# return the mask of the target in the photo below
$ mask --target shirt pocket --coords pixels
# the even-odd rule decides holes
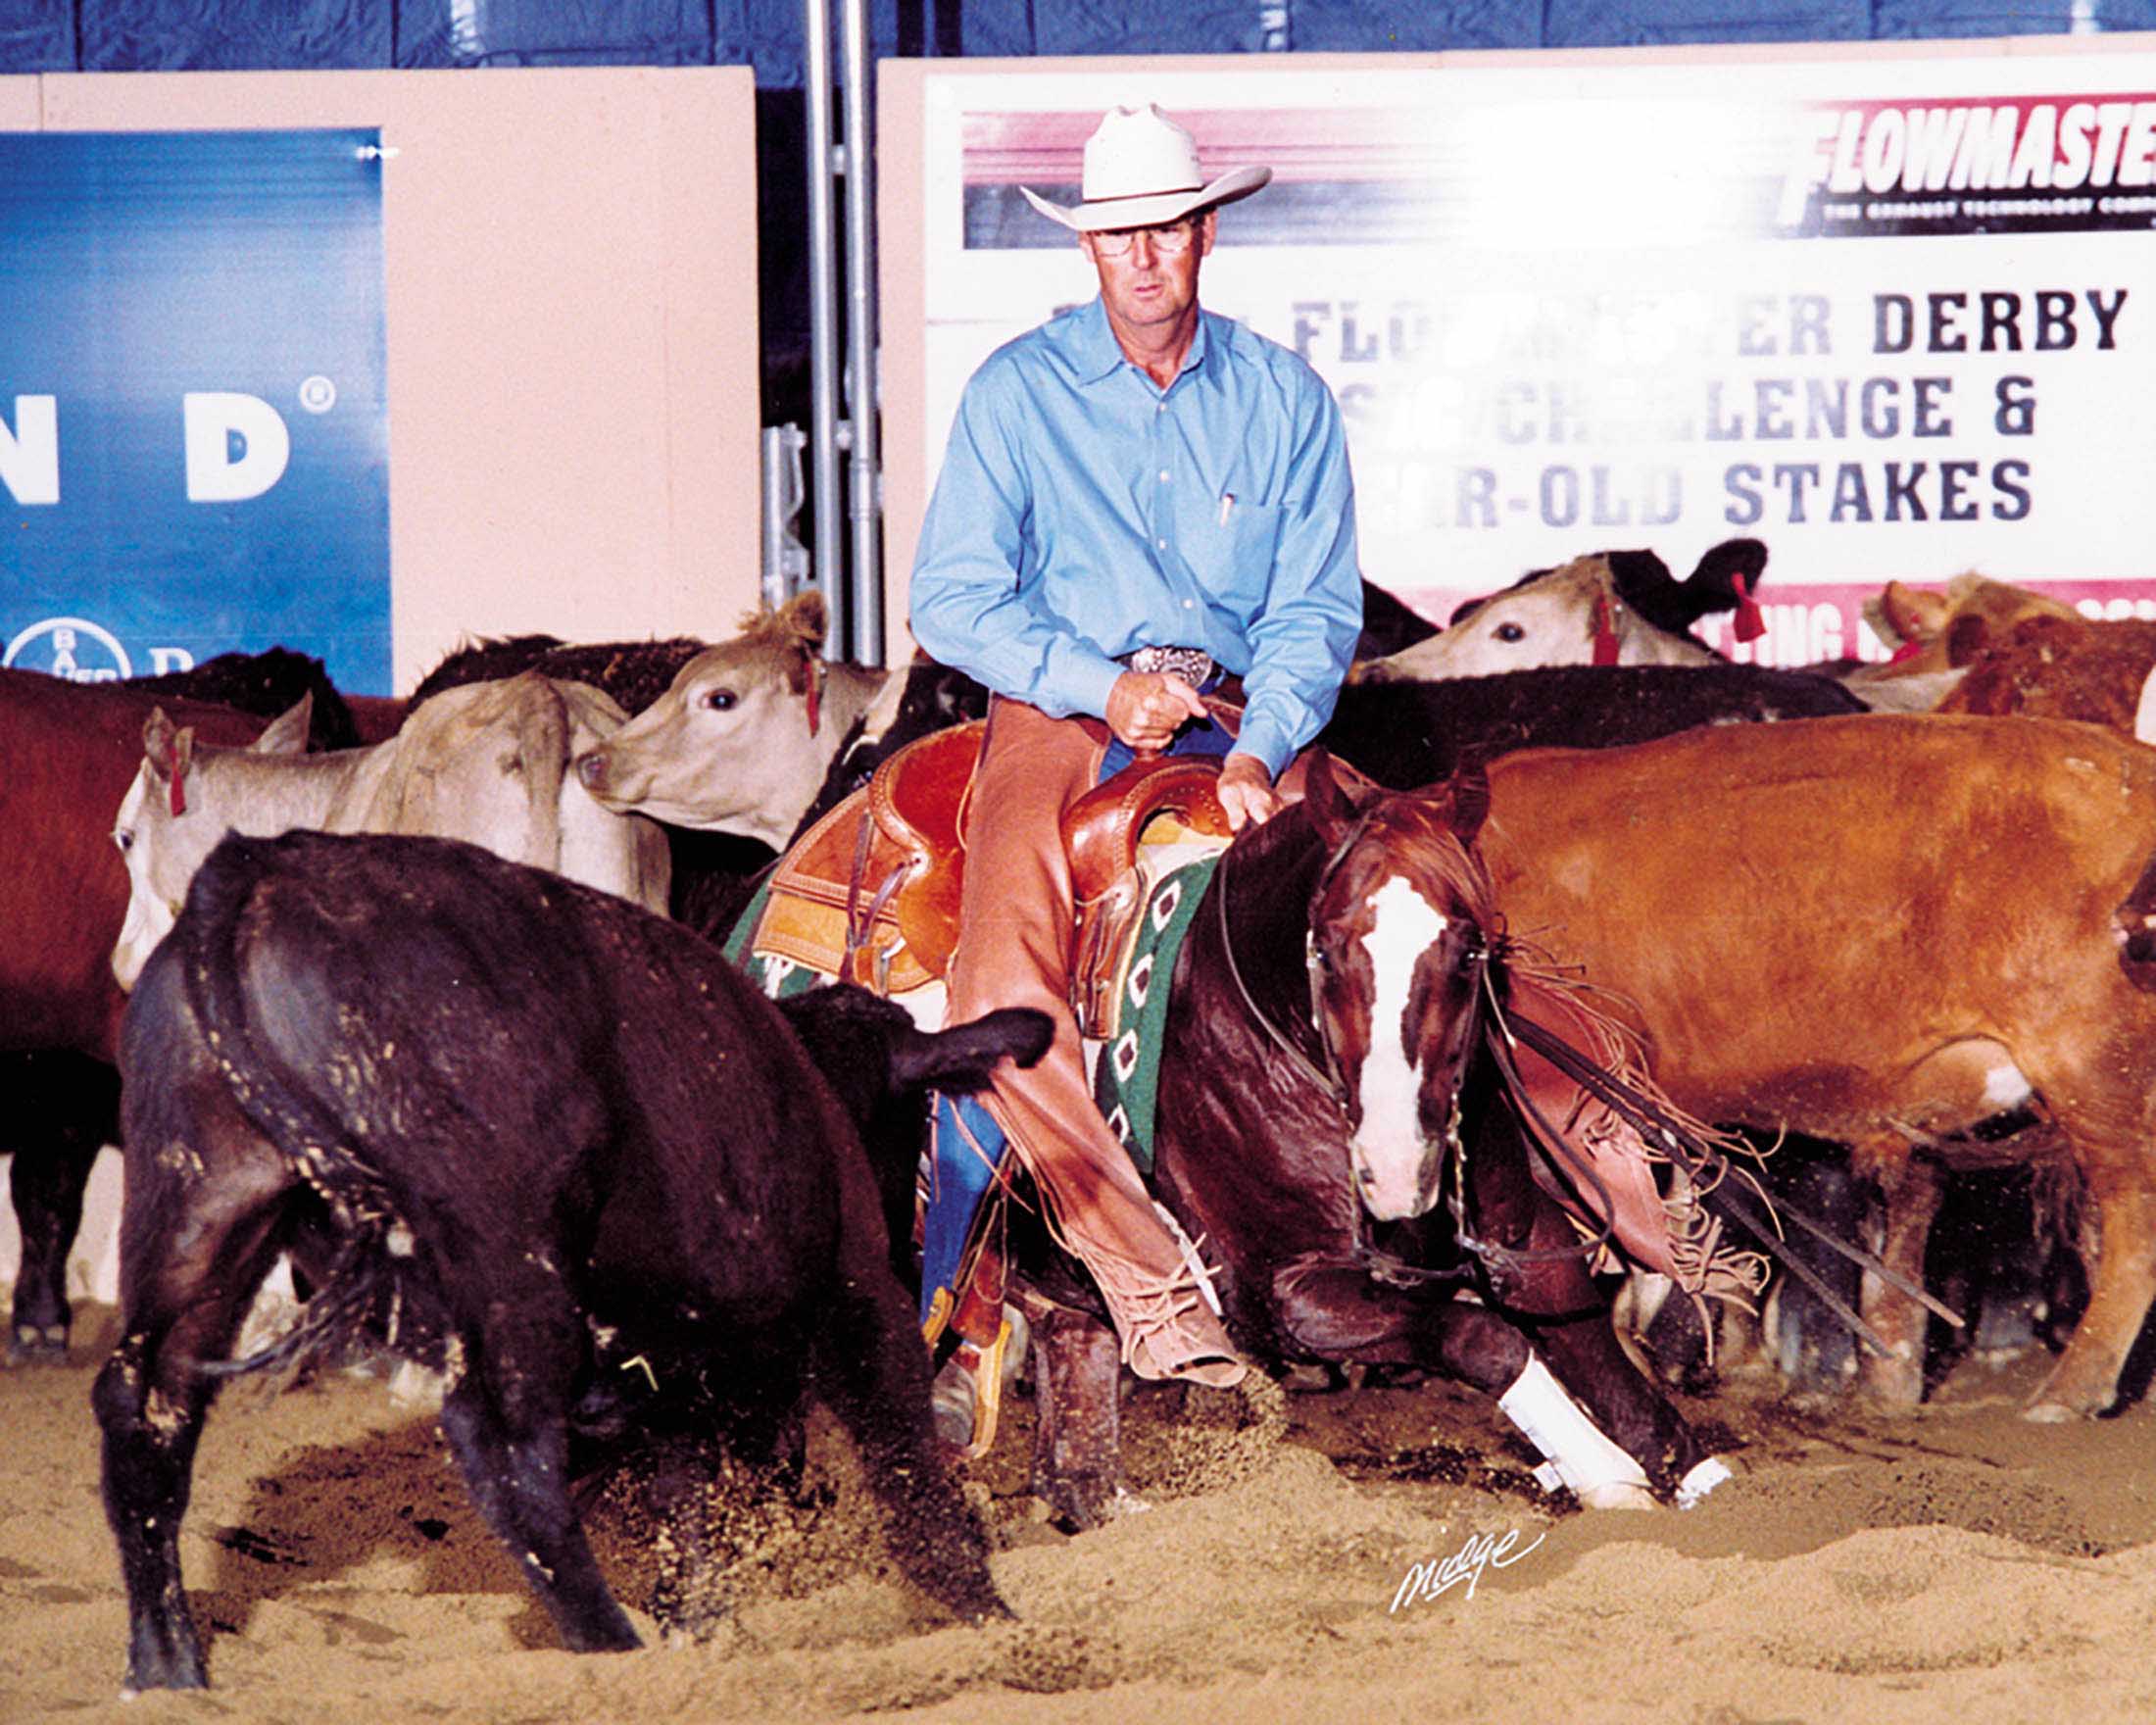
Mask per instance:
[[[1250,503],[1232,495],[1212,496],[1178,510],[1178,549],[1194,575],[1216,604],[1226,605],[1248,617],[1254,616],[1269,590],[1286,513],[1281,505]]]

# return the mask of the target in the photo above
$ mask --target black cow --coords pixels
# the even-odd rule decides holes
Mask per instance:
[[[1332,719],[1318,740],[1328,751],[1390,788],[1408,789],[1435,782],[1464,765],[1529,747],[1609,748],[1641,743],[1705,724],[1744,723],[1860,714],[1864,704],[1834,679],[1806,671],[1716,663],[1696,665],[1544,666],[1426,682],[1351,683],[1342,689]]]
[[[829,1041],[836,1090],[783,1016],[712,946],[621,901],[447,840],[295,833],[270,841],[227,839],[198,873],[179,922],[142,974],[122,1027],[126,1191],[122,1227],[123,1334],[93,1394],[104,1436],[104,1495],[130,1597],[129,1687],[201,1687],[204,1657],[183,1604],[176,1543],[200,1426],[255,1286],[286,1248],[318,1287],[299,1328],[262,1359],[288,1364],[362,1331],[449,1378],[441,1424],[476,1502],[575,1651],[618,1650],[638,1640],[596,1566],[569,1498],[572,1427],[606,1424],[635,1379],[693,1398],[720,1385],[744,1450],[771,1457],[808,1384],[853,1434],[891,1516],[898,1561],[923,1590],[969,1620],[1003,1612],[976,1529],[938,1459],[929,1422],[927,1356],[890,1258],[878,1189],[847,1108],[867,1118],[898,1089],[979,1087],[998,1057],[1037,1058],[1048,1032],[1039,1013],[998,1014],[940,1037],[923,1036],[887,1009],[853,1013],[812,1002],[796,1021],[808,1036]]]

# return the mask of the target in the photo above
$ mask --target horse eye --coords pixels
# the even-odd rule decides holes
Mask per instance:
[[[1502,642],[1513,643],[1523,639],[1525,632],[1524,628],[1516,622],[1508,621],[1501,624],[1494,631],[1495,638]]]
[[[707,692],[702,703],[708,710],[718,712],[730,711],[737,705],[737,695],[730,689],[720,688]]]

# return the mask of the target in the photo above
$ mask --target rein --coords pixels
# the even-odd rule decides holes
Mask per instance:
[[[1313,1060],[1259,1006],[1245,981],[1235,955],[1228,909],[1228,866],[1235,848],[1232,842],[1222,853],[1215,885],[1215,897],[1219,936],[1228,975],[1246,1011],[1286,1055],[1305,1079],[1329,1099],[1345,1115],[1350,1102],[1336,1055],[1319,1014],[1313,1013],[1313,1026],[1323,1063]],[[1321,867],[1311,893],[1313,900],[1362,832],[1368,814],[1357,819]],[[1305,952],[1313,997],[1316,986],[1314,945]]]
[[[1236,957],[1228,910],[1227,871],[1233,844],[1223,854],[1215,889],[1219,937],[1228,975],[1245,1010],[1312,1087],[1328,1098],[1345,1116],[1350,1104],[1336,1053],[1323,1024],[1314,938],[1307,935],[1306,962],[1312,1005],[1311,1020],[1323,1064],[1313,1059],[1263,1010],[1246,983]],[[1592,1256],[1609,1242],[1614,1232],[1614,1203],[1592,1165],[1578,1170],[1600,1196],[1602,1222],[1595,1236],[1576,1246],[1515,1250],[1475,1236],[1467,1223],[1464,1207],[1464,1150],[1455,1131],[1452,1136],[1455,1175],[1450,1203],[1460,1246],[1489,1265],[1513,1267]],[[1428,1269],[1382,1251],[1363,1238],[1353,1257],[1375,1279],[1400,1286],[1463,1280],[1468,1268]],[[1496,1058],[1507,1088],[1535,1119],[1543,1134],[1572,1157],[1561,1135],[1537,1109],[1497,1035],[1497,1029],[1485,1024],[1485,1038]],[[1367,811],[1355,820],[1320,867],[1309,895],[1313,902],[1364,831],[1370,817]],[[1487,965],[1492,952],[1486,945],[1472,956],[1483,968],[1483,994],[1497,1008]]]

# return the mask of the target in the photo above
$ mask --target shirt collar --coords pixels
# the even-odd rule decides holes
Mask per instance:
[[[1104,305],[1098,296],[1079,313],[1074,328],[1073,360],[1080,383],[1094,383],[1107,376],[1128,363],[1107,321]],[[1203,368],[1209,349],[1209,316],[1200,308],[1198,324],[1179,376]]]

